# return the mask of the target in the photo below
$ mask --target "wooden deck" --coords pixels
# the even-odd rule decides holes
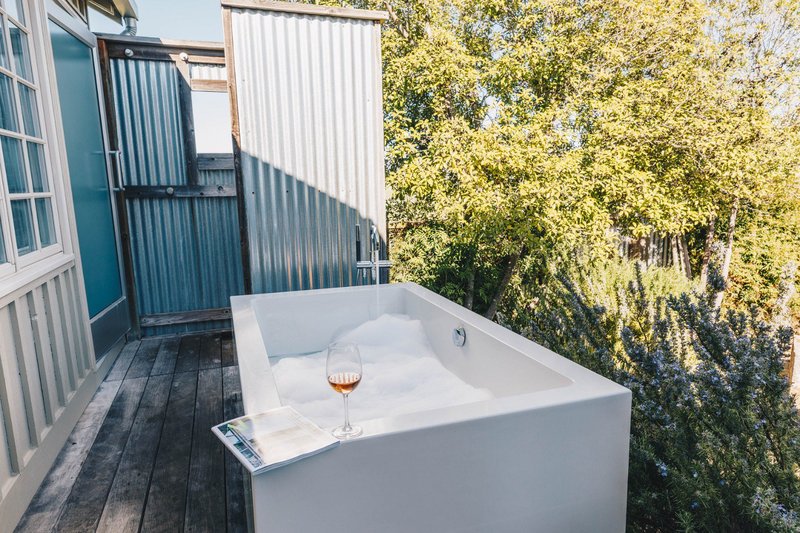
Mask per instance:
[[[246,496],[247,473],[210,431],[212,425],[242,413],[238,365],[230,332],[145,339],[127,344],[76,426],[18,526],[19,532],[88,532],[183,531],[238,532],[247,530]]]

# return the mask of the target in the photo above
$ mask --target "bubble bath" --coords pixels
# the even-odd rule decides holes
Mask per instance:
[[[421,322],[404,315],[385,314],[331,340],[339,342],[351,342],[358,345],[363,364],[362,381],[350,397],[350,418],[353,423],[373,419],[481,401],[494,398],[488,390],[476,388],[466,383],[444,367],[436,356],[428,341]],[[343,420],[343,405],[341,396],[332,390],[326,379],[326,350],[317,353],[276,357],[272,362],[272,372],[283,404],[291,406],[322,427],[328,428],[340,425]]]

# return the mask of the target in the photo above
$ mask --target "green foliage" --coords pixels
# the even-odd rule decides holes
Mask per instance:
[[[730,313],[722,317],[703,296],[684,294],[678,297],[652,298],[640,273],[610,309],[598,303],[597,299],[579,288],[595,282],[583,276],[575,283],[562,276],[560,286],[551,286],[533,311],[526,333],[538,342],[631,389],[633,396],[629,477],[628,525],[632,531],[797,531],[800,526],[800,420],[783,375],[781,358],[788,348],[790,331],[770,329],[756,314]]]
[[[446,244],[453,249],[407,264],[402,279],[418,279],[482,311],[503,296],[505,271],[528,267],[519,276],[541,279],[553,264],[577,251],[596,259],[610,255],[609,229],[613,226],[630,235],[687,234],[697,275],[703,260],[705,227],[713,218],[721,231],[734,202],[745,212],[785,213],[785,223],[773,225],[767,217],[745,219],[732,271],[734,294],[724,304],[742,309],[752,302],[764,303],[773,292],[778,262],[798,253],[795,240],[774,255],[783,227],[796,230],[800,204],[800,147],[799,6],[798,0],[753,3],[740,0],[673,2],[536,0],[403,0],[384,2],[365,0],[355,6],[392,10],[383,32],[384,101],[390,221],[407,230],[394,233],[391,254],[412,257],[411,249]],[[435,234],[440,242],[424,245],[422,236]]]
[[[500,305],[499,322],[632,389],[634,401],[629,489],[629,527],[635,531],[798,531],[800,431],[779,362],[787,347],[786,332],[771,331],[750,308],[755,305],[765,320],[784,313],[787,301],[776,305],[786,265],[800,259],[800,0],[647,2],[642,0],[357,0],[354,6],[392,10],[383,32],[383,80],[393,280],[418,282],[480,313]],[[632,263],[613,260],[613,228],[634,237],[655,233],[685,236],[695,279],[687,280],[673,269],[651,268],[638,273]],[[745,312],[720,315],[703,296],[690,295],[709,256],[707,242],[725,241],[732,234],[731,271],[726,285],[712,275],[711,289],[727,287],[723,306]],[[732,212],[738,212],[738,226],[728,227]]]
[[[753,211],[745,212],[738,234],[732,265],[727,298],[727,305],[732,308],[745,309],[755,305],[767,315],[772,316],[777,311],[774,306],[779,296],[782,275],[788,264],[800,262],[800,208],[787,207],[768,211]],[[790,303],[794,317],[800,318],[800,299],[795,296]]]

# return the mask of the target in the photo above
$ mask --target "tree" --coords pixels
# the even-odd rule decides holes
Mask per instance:
[[[438,235],[450,248],[421,270],[400,266],[396,279],[421,280],[476,310],[493,316],[519,277],[541,280],[555,264],[580,247],[587,256],[602,257],[611,252],[610,227],[629,235],[688,235],[686,255],[694,258],[685,270],[704,276],[714,242],[725,241],[723,262],[735,269],[734,246],[742,211],[785,209],[786,203],[800,204],[796,167],[800,164],[798,129],[798,74],[797,2],[694,1],[677,3],[630,0],[573,2],[565,0],[401,0],[384,2],[359,2],[357,6],[389,9],[391,17],[383,32],[384,83],[390,220],[394,226],[392,253],[412,258],[411,242],[421,244],[420,235]]]

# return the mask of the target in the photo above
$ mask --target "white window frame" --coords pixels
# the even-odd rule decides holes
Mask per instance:
[[[12,79],[14,95],[16,99],[16,113],[19,132],[0,130],[0,134],[22,140],[26,179],[30,177],[30,166],[27,142],[35,140],[42,144],[45,164],[44,175],[48,188],[48,193],[34,193],[31,187],[28,193],[9,194],[2,151],[0,149],[0,221],[3,233],[7,263],[0,264],[0,287],[29,267],[58,254],[63,254],[68,236],[62,224],[63,196],[61,185],[58,181],[53,152],[56,139],[52,134],[51,124],[52,118],[46,112],[53,109],[45,109],[44,99],[51,96],[43,64],[46,60],[42,46],[41,26],[38,19],[40,12],[34,1],[22,1],[26,25],[6,14],[6,31],[3,36],[11,70],[0,67],[0,73]],[[31,202],[31,214],[37,250],[23,255],[18,254],[10,202],[15,199],[25,199]],[[27,37],[33,81],[29,81],[16,74],[8,23],[10,21],[20,27]],[[41,137],[33,137],[25,133],[22,105],[19,94],[19,82],[35,90],[40,133]],[[35,198],[50,198],[53,220],[55,243],[42,247],[35,205]]]

